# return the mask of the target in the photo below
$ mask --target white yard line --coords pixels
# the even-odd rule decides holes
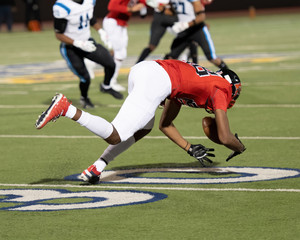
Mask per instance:
[[[78,185],[66,184],[62,185],[46,184],[10,184],[0,183],[1,188],[2,187],[39,187],[60,188],[82,188],[87,189],[85,188],[100,189],[134,189],[155,190],[162,190],[183,191],[220,191],[241,192],[300,192],[300,189],[267,189],[245,188],[196,188],[168,187],[154,187],[126,186],[100,185]]]
[[[2,134],[1,133],[0,138],[27,138],[54,139],[89,139],[100,138],[97,136],[85,136],[73,135],[69,136],[63,135],[16,135]],[[293,137],[281,136],[277,137],[269,136],[240,136],[238,137],[242,139],[253,140],[300,140],[300,137]],[[143,138],[146,139],[169,139],[165,136],[147,136]],[[184,136],[185,138],[190,139],[207,139],[207,137],[203,136]]]
[[[242,108],[300,108],[300,104],[236,104],[235,107]],[[33,109],[37,108],[40,109],[46,108],[50,105],[0,105],[0,109]],[[116,108],[120,108],[121,106],[121,104],[110,104],[106,105],[99,106],[101,107]]]

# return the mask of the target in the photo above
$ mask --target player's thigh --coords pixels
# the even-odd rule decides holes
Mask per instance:
[[[65,60],[68,66],[73,73],[77,75],[82,75],[80,76],[86,75],[87,71],[84,62],[84,54],[80,51],[76,49],[73,47],[68,46],[64,44],[61,44],[60,47],[60,51],[62,56]]]
[[[166,31],[166,27],[163,26],[159,24],[155,25],[153,22],[153,25],[151,27],[151,32],[149,44],[156,46],[158,45],[161,39],[165,33]]]
[[[213,41],[209,32],[206,26],[205,26],[194,35],[193,40],[197,42],[201,48],[207,59],[209,60],[217,58]]]
[[[145,61],[147,62],[142,62],[134,66],[131,70],[129,76],[129,94],[122,106],[119,112],[112,123],[117,130],[122,141],[127,139],[139,130],[145,128],[155,115],[155,112],[160,103],[171,93],[171,84],[169,76],[161,66],[154,61]]]
[[[173,59],[177,59],[182,52],[188,47],[190,43],[187,39],[183,38],[175,38],[171,46],[171,53],[169,54]]]
[[[115,51],[119,49],[126,48],[127,48],[128,42],[128,38],[127,27],[121,26],[118,25],[116,20],[111,18],[105,18],[103,21],[103,27],[106,32],[107,32],[109,41],[112,43],[113,50]]]
[[[115,68],[115,64],[113,58],[107,49],[100,44],[96,44],[97,50],[93,52],[88,54],[86,57],[87,58],[94,62],[95,62],[103,66],[103,67],[114,68]]]

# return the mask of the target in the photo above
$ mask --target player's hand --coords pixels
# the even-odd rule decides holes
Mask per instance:
[[[78,48],[79,48],[84,51],[87,52],[94,52],[96,49],[96,47],[93,41],[87,40],[89,41],[74,40],[73,45]]]
[[[234,157],[242,153],[246,150],[245,146],[244,146],[238,137],[238,135],[236,132],[235,136],[237,139],[243,146],[244,147],[242,151],[240,152],[234,151],[227,157],[226,161],[228,161]]]
[[[106,47],[110,50],[112,49],[112,43],[108,40],[108,36],[107,32],[103,29],[102,28],[98,30],[98,32],[100,36],[100,38]]]
[[[172,31],[176,33],[177,34],[187,29],[188,27],[189,29],[189,25],[188,22],[175,22],[173,26],[172,27]]]
[[[212,163],[212,161],[207,157],[215,157],[215,154],[211,153],[208,152],[213,151],[215,150],[212,148],[207,148],[200,144],[196,144],[198,145],[191,145],[191,146],[187,152],[189,155],[197,159],[203,167],[206,167],[207,165],[206,161],[207,162]]]

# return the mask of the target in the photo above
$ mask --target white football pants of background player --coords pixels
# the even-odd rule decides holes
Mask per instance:
[[[128,36],[127,27],[118,25],[116,20],[112,18],[109,18],[105,17],[102,24],[103,28],[106,32],[108,36],[108,40],[112,45],[113,55],[116,66],[115,72],[112,78],[111,83],[112,88],[116,90],[117,91],[125,91],[125,88],[119,84],[118,85],[117,78],[123,61],[127,56]]]
[[[128,79],[128,92],[129,94],[115,118],[111,123],[98,116],[95,116],[83,111],[81,117],[76,121],[81,125],[85,127],[95,134],[104,139],[108,138],[111,134],[114,126],[120,136],[121,142],[115,145],[109,145],[95,163],[98,172],[102,172],[108,163],[111,161],[121,153],[128,149],[134,143],[149,133],[153,127],[154,123],[156,109],[171,93],[171,81],[168,74],[159,64],[154,61],[143,61],[132,67]],[[71,118],[74,116],[68,114],[70,107],[69,108],[66,116]]]

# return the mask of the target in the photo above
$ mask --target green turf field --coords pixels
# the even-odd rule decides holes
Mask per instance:
[[[232,131],[238,133],[247,148],[246,152],[228,162],[224,162],[230,151],[205,139],[200,120],[208,114],[203,110],[183,108],[175,123],[183,135],[191,142],[215,148],[216,156],[213,168],[204,169],[192,158],[163,136],[157,126],[162,109],[158,109],[155,127],[148,137],[139,142],[111,163],[103,174],[103,183],[91,187],[73,179],[95,161],[106,147],[106,143],[72,121],[62,118],[40,130],[35,129],[34,124],[37,117],[48,105],[56,92],[62,92],[73,101],[74,105],[79,106],[78,80],[66,69],[58,51],[58,43],[51,28],[37,34],[20,31],[0,34],[0,144],[1,148],[0,163],[0,239],[6,240],[29,239],[139,239],[202,239],[215,240],[250,239],[295,240],[300,238],[300,162],[300,110],[300,43],[300,14],[282,14],[276,15],[259,15],[254,20],[247,17],[217,18],[207,19],[217,52],[242,79],[243,89],[235,107],[228,112]],[[119,82],[126,86],[128,69],[148,42],[149,23],[130,24],[129,31],[128,61],[124,65]],[[102,80],[102,72],[100,68],[91,84],[90,95],[97,107],[89,112],[112,121],[122,102],[99,92],[99,84]],[[157,50],[153,53],[153,57],[162,57],[168,50],[172,37],[167,33]],[[213,66],[207,63],[199,49],[199,63],[216,71]]]

